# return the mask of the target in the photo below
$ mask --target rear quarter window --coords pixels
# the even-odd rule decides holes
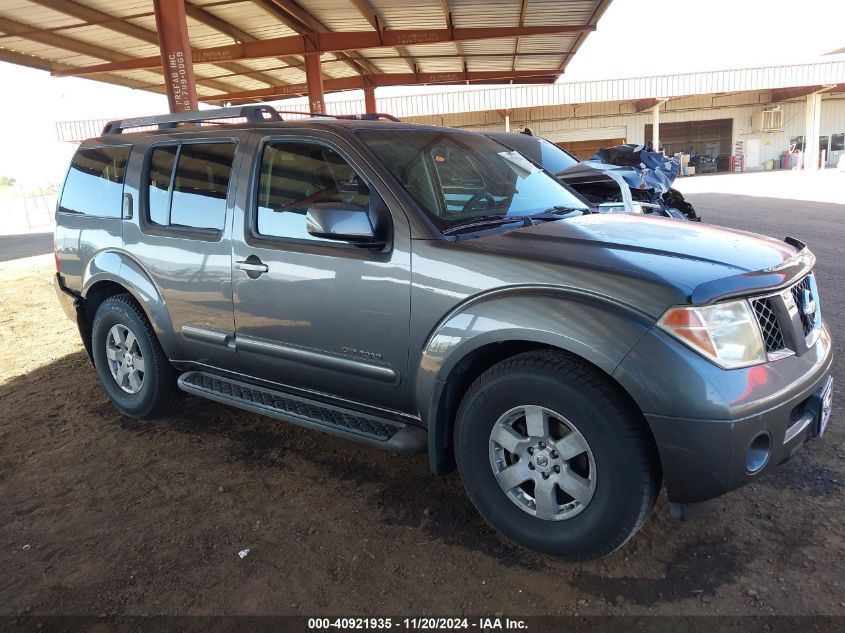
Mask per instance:
[[[115,146],[79,149],[73,159],[62,192],[59,208],[60,212],[115,218],[121,217],[122,209],[122,196],[126,165],[130,151],[130,146]]]

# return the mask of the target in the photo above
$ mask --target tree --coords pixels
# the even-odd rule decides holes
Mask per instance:
[[[0,187],[11,187],[15,185],[17,181],[13,178],[5,177],[0,176]]]

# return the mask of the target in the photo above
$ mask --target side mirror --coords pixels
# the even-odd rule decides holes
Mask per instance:
[[[307,210],[306,219],[306,229],[309,235],[320,238],[346,242],[360,246],[379,247],[384,246],[385,242],[377,236],[369,215],[368,210],[351,204],[336,202],[324,202],[310,205]]]

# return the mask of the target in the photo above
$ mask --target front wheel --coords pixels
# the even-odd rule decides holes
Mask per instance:
[[[483,517],[506,537],[528,548],[569,560],[585,560],[607,555],[623,545],[639,529],[655,501],[660,483],[659,471],[653,451],[635,410],[608,379],[580,360],[554,352],[528,352],[499,363],[476,380],[463,399],[458,414],[455,432],[456,461],[467,493]]]

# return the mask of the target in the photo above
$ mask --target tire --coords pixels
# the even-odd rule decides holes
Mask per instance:
[[[524,547],[567,560],[588,560],[607,555],[622,546],[640,528],[656,500],[660,485],[660,472],[652,442],[643,429],[641,414],[606,377],[579,359],[558,352],[536,351],[517,355],[492,367],[477,379],[464,396],[457,415],[454,442],[457,466],[467,493],[482,517],[503,535]],[[529,416],[535,429],[548,428],[543,447],[528,432]],[[506,486],[525,477],[527,467],[533,479],[505,491]],[[508,467],[516,467],[513,473],[495,473]]]
[[[119,410],[130,417],[141,419],[149,419],[162,416],[175,408],[181,401],[183,393],[177,387],[177,374],[164,353],[150,324],[142,310],[129,294],[108,297],[99,307],[94,318],[92,330],[92,348],[95,366],[101,382],[108,396]],[[119,338],[121,333],[123,337],[122,347]],[[132,358],[126,359],[127,350]]]

